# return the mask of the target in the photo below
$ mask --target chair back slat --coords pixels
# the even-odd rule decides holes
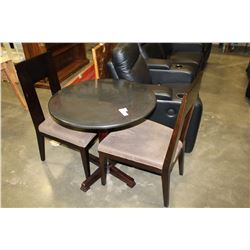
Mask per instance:
[[[185,143],[185,139],[189,124],[191,119],[194,106],[199,94],[200,84],[201,84],[202,72],[200,72],[197,77],[195,81],[192,83],[191,87],[188,91],[187,93],[183,94],[182,100],[178,114],[169,145],[165,158],[163,167],[163,171],[164,171],[168,170],[168,166],[172,166],[179,141],[179,140],[183,143]]]
[[[39,125],[45,119],[35,87],[35,83],[36,83],[46,78],[48,78],[49,83],[52,95],[56,93],[57,91],[61,89],[60,85],[55,68],[53,64],[51,55],[49,52],[42,54],[27,60],[21,62],[15,65],[18,77],[30,112],[33,123],[37,130]]]

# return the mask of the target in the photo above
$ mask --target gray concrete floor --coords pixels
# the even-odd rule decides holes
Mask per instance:
[[[184,176],[179,176],[177,165],[173,171],[171,177],[171,184],[170,207],[250,207],[250,115],[249,102],[245,97],[245,91],[247,84],[247,79],[245,70],[250,57],[212,53],[204,73],[200,95],[204,105],[204,111],[195,148],[192,153],[185,155],[185,171]],[[2,81],[2,179],[1,184],[2,200],[1,207],[163,207],[160,177],[152,174],[124,166],[120,166],[122,170],[135,178],[137,185],[132,189],[112,176],[108,176],[107,185],[103,187],[98,180],[86,194],[79,189],[84,176],[79,152],[73,150],[61,145],[54,147],[48,139],[46,143],[46,162],[41,162],[39,156],[35,134],[29,113],[24,111],[20,105],[8,83]],[[45,110],[50,91],[39,88],[38,93],[42,101],[42,105]],[[92,150],[96,154],[96,144]],[[92,172],[96,166],[91,165]]]

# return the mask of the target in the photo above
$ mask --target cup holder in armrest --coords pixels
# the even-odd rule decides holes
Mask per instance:
[[[182,99],[184,97],[185,93],[177,93],[176,96],[177,98]]]
[[[182,69],[183,67],[183,65],[179,64],[175,64],[174,67],[178,69]]]
[[[171,95],[170,93],[164,92],[156,92],[158,91],[154,92],[154,93],[156,97],[157,101],[160,100],[172,100]]]

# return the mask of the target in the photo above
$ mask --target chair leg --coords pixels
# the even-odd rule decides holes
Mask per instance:
[[[162,180],[162,187],[163,193],[164,207],[168,207],[169,206],[169,202],[170,186],[170,173],[168,170],[168,173],[161,176]]]
[[[104,154],[103,154],[99,152],[100,169],[101,171],[101,181],[102,185],[106,185],[106,181],[107,171],[106,167],[107,163],[107,159]]]
[[[87,150],[84,148],[80,148],[80,152],[82,161],[85,174],[85,176],[86,178],[90,176],[90,170],[89,159],[89,155],[88,150]]]
[[[178,158],[179,170],[179,175],[183,175],[184,173],[184,148],[182,148],[180,154]]]
[[[45,139],[43,135],[41,135],[38,131],[37,133],[37,137],[39,150],[41,161],[44,161],[45,159]]]

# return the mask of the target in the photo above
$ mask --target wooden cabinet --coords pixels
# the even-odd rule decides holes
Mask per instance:
[[[112,55],[112,51],[117,44],[115,43],[100,43],[93,48],[92,47],[92,52],[93,62],[95,69],[95,75],[96,79],[100,79],[111,78],[107,65],[108,61],[110,60]]]
[[[82,43],[23,43],[23,48],[26,59],[28,59],[44,52],[49,51],[51,52],[54,63],[57,70],[59,81],[63,80],[82,67],[88,64],[89,60],[86,58],[85,45]]]

